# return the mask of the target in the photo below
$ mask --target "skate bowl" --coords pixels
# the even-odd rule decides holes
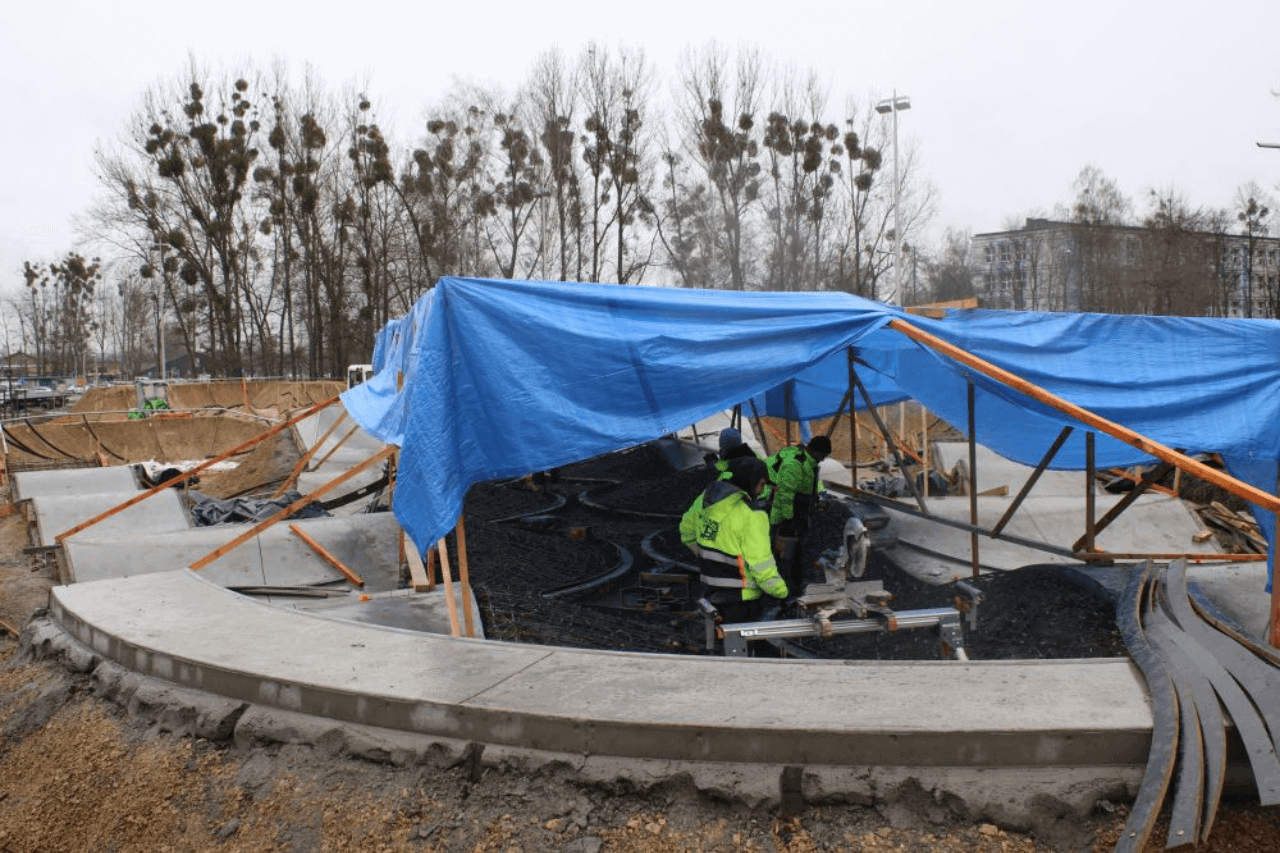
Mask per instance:
[[[442,595],[388,587],[377,596],[350,595],[339,609],[275,607],[268,600],[231,591],[212,574],[183,568],[195,551],[175,533],[149,538],[144,517],[133,530],[113,533],[130,560],[111,553],[110,542],[88,542],[75,553],[76,574],[96,579],[53,588],[47,613],[27,623],[21,643],[28,657],[57,659],[92,678],[96,691],[170,731],[241,742],[312,743],[341,754],[404,764],[424,763],[442,750],[478,770],[484,765],[566,768],[581,779],[639,786],[686,782],[708,793],[761,806],[852,803],[929,806],[965,818],[1060,838],[1099,802],[1133,800],[1143,778],[1156,723],[1142,673],[1126,658],[1037,661],[863,661],[742,659],[593,650],[449,636],[441,625],[413,629],[363,620],[380,605],[431,606],[440,615]],[[259,565],[271,564],[282,536],[261,536],[244,546]],[[1251,778],[1235,744],[1232,783],[1244,789]],[[362,535],[360,516],[350,517],[341,536]],[[325,441],[316,426],[299,439],[304,445]],[[1237,579],[1247,589],[1261,583],[1254,571]],[[347,550],[344,559],[358,565],[358,551]]]

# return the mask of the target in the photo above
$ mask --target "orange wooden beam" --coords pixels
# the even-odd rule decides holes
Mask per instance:
[[[388,446],[338,477],[298,499],[263,521],[255,525],[231,541],[191,563],[188,568],[197,571],[204,567],[255,536],[262,531],[285,519],[293,513],[318,499],[322,495],[355,476],[366,468],[385,458],[395,450],[394,446]]]
[[[289,530],[317,553],[324,560],[344,575],[356,586],[362,587],[365,583],[360,576],[347,567],[330,552],[295,524],[290,524]]]
[[[1272,512],[1280,512],[1280,498],[1234,478],[1227,474],[1143,436],[1135,431],[1101,417],[951,344],[936,337],[903,320],[895,319],[889,322],[890,327],[1036,400],[1046,404],[1094,428],[1207,481]]]

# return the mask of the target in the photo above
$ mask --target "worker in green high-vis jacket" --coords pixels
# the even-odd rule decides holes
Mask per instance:
[[[832,447],[829,437],[817,434],[807,444],[784,447],[768,458],[767,467],[772,486],[772,501],[770,509],[770,519],[776,558],[783,576],[791,590],[798,595],[803,589],[803,571],[799,542],[808,529],[811,512],[817,508],[818,498],[825,490],[818,472],[822,461],[830,455]]]
[[[789,589],[778,573],[771,542],[768,515],[752,503],[767,483],[768,477],[764,462],[751,456],[732,459],[727,464],[728,479],[716,479],[697,498],[683,516],[679,528],[682,542],[699,558],[700,580],[709,590],[707,598],[720,609],[726,623],[757,621],[763,595],[785,600]]]

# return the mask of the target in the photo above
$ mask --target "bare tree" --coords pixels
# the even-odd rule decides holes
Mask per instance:
[[[714,233],[722,234],[717,246],[717,260],[728,266],[728,286],[735,290],[747,289],[749,260],[746,249],[750,228],[749,215],[759,201],[761,173],[758,121],[767,81],[766,67],[758,52],[751,50],[739,51],[732,66],[726,53],[713,43],[699,51],[685,52],[680,61],[676,117],[688,156],[700,169],[717,202],[717,221],[708,223]],[[712,279],[702,286],[717,286]]]
[[[1254,316],[1258,295],[1257,290],[1263,290],[1262,294],[1270,309],[1270,316],[1278,317],[1276,300],[1262,289],[1254,286],[1254,264],[1257,238],[1268,234],[1271,215],[1271,206],[1267,204],[1264,194],[1255,182],[1250,182],[1237,189],[1235,201],[1236,218],[1240,229],[1239,233],[1246,237],[1246,249],[1241,268],[1242,296],[1242,315],[1247,318]]]

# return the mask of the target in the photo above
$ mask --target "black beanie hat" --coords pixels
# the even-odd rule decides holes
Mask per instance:
[[[807,449],[814,453],[818,453],[828,456],[832,453],[832,445],[828,436],[824,435],[816,435],[807,443]]]
[[[761,480],[767,478],[767,468],[764,462],[755,456],[733,458],[727,462],[727,467],[731,475],[729,482],[751,495],[755,487]]]

